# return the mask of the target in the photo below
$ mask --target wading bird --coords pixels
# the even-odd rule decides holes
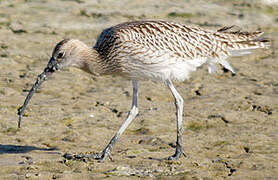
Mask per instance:
[[[173,160],[178,159],[182,153],[182,136],[183,128],[182,124],[183,104],[183,100],[171,81],[183,81],[189,78],[190,73],[194,71],[203,64],[207,62],[209,74],[216,71],[218,63],[234,73],[234,70],[226,60],[230,56],[240,56],[250,53],[250,50],[261,48],[266,48],[268,40],[260,37],[264,32],[248,32],[234,31],[233,26],[225,27],[215,31],[198,28],[171,22],[159,21],[135,21],[120,24],[106,29],[100,34],[93,49],[77,39],[67,39],[63,40],[56,45],[53,51],[52,56],[42,74],[39,75],[35,83],[27,96],[23,105],[18,111],[19,118],[18,127],[20,126],[22,116],[27,105],[33,94],[41,84],[48,76],[52,74],[57,70],[69,67],[76,67],[96,76],[114,74],[126,77],[132,80],[133,92],[132,105],[127,117],[115,135],[101,153],[97,154],[86,155],[86,157],[90,157],[104,161],[110,152],[117,140],[136,116],[138,113],[138,107],[137,103],[138,95],[138,81],[143,80],[151,80],[164,83],[168,87],[175,99],[176,110],[177,132],[176,149],[174,154],[166,159]]]

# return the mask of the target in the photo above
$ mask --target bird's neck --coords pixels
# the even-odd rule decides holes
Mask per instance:
[[[83,70],[85,70],[84,71],[94,75],[97,76],[101,75],[106,74],[106,66],[103,60],[100,55],[95,49],[89,47],[85,49],[84,48],[82,55],[82,65],[78,67]]]

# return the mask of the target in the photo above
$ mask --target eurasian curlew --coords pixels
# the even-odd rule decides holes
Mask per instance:
[[[104,161],[119,137],[122,134],[138,113],[137,99],[138,97],[138,80],[149,80],[158,81],[166,84],[174,96],[176,108],[177,133],[176,150],[174,154],[167,159],[174,160],[178,159],[182,153],[182,136],[183,128],[182,124],[183,104],[183,100],[171,81],[183,81],[189,78],[190,73],[194,71],[203,64],[207,62],[209,74],[217,70],[217,62],[234,73],[234,70],[226,60],[229,56],[240,56],[250,53],[252,49],[263,48],[267,48],[267,39],[261,38],[262,32],[249,32],[233,31],[233,26],[221,28],[217,31],[212,31],[171,22],[159,21],[136,21],[123,23],[104,30],[98,38],[95,46],[91,48],[79,40],[73,39],[65,39],[58,43],[54,49],[52,56],[42,74],[39,75],[35,83],[26,98],[23,106],[18,111],[19,118],[18,127],[20,126],[22,116],[27,105],[33,94],[41,84],[50,75],[56,71],[71,66],[79,68],[95,76],[114,74],[126,77],[132,79],[133,91],[132,106],[125,120],[118,131],[105,148],[100,154],[84,155],[78,157],[90,157]]]

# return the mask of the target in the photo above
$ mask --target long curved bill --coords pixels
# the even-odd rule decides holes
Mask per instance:
[[[47,66],[41,74],[39,75],[38,76],[34,84],[30,90],[24,102],[23,106],[21,106],[18,110],[18,117],[19,115],[18,124],[18,128],[20,128],[21,124],[21,120],[24,114],[25,109],[27,106],[29,102],[33,95],[42,83],[53,73],[59,68],[57,68],[57,64],[54,59],[55,58],[51,58]]]

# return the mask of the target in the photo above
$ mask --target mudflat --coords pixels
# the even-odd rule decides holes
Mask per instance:
[[[23,1],[0,1],[0,8],[0,167],[0,179],[90,179],[94,178],[129,179],[143,178],[180,179],[276,179],[278,174],[278,67],[277,61],[278,21],[278,5],[275,0],[255,1],[251,3],[247,0],[235,1],[173,1],[167,0],[145,1],[113,1],[65,0],[55,1],[33,0]],[[209,76],[206,65],[193,74],[189,81],[174,84],[184,99],[184,117],[183,149],[186,154],[177,161],[158,161],[153,159],[166,157],[174,153],[176,136],[175,106],[170,91],[162,84],[143,80],[139,85],[139,115],[120,138],[111,153],[113,161],[108,159],[103,163],[88,159],[76,160],[68,160],[62,157],[66,153],[99,153],[106,145],[120,126],[127,114],[131,105],[132,88],[130,80],[117,76],[94,77],[82,71],[72,68],[57,72],[41,86],[30,102],[25,112],[21,129],[17,129],[17,109],[22,105],[27,94],[38,74],[42,72],[50,57],[55,44],[65,38],[76,38],[92,46],[103,29],[126,21],[156,19],[171,21],[216,30],[224,26],[235,25],[247,31],[262,30],[271,40],[272,47],[267,50],[257,50],[253,54],[242,57],[234,57],[229,59],[236,71],[236,75],[219,68],[218,73]]]

